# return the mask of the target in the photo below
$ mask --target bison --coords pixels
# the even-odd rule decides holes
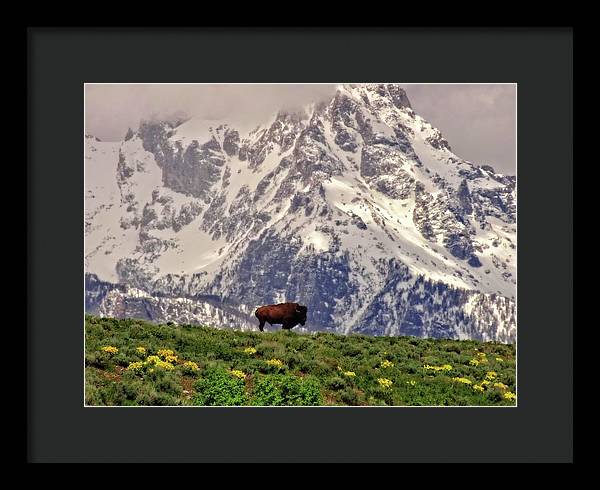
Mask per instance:
[[[289,330],[299,324],[305,326],[307,311],[307,307],[296,303],[280,303],[282,304],[262,306],[256,309],[255,315],[259,321],[259,328],[262,333],[265,322],[271,325],[277,324],[281,324],[283,329]]]

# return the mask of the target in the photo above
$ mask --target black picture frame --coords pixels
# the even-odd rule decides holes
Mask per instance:
[[[573,453],[573,30],[566,28],[538,29],[260,28],[126,28],[28,28],[28,42],[28,362],[27,457],[29,462],[571,462]],[[518,83],[518,407],[514,408],[300,408],[85,408],[83,402],[83,137],[83,89],[85,82],[425,82]]]

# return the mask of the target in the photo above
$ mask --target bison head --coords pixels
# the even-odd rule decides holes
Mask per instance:
[[[307,308],[306,306],[298,305],[295,310],[297,322],[304,326],[306,322]]]

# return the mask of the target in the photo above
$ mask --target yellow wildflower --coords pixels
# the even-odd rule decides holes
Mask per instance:
[[[168,355],[164,357],[165,362],[176,363],[178,359],[177,356],[173,355]]]
[[[487,364],[488,362],[486,355],[484,352],[476,352],[475,355],[476,357],[471,360],[470,363],[471,365],[476,366],[480,364]]]
[[[346,371],[345,370],[344,375],[350,377],[355,377],[356,375],[356,373],[352,371]]]
[[[425,364],[424,367],[425,370],[432,370],[436,372],[443,371],[450,371],[453,369],[451,365],[447,364],[445,364],[441,366],[435,366],[427,364]]]
[[[197,363],[192,361],[186,361],[183,363],[183,367],[185,370],[194,371],[198,371],[199,369],[199,367]]]
[[[144,347],[140,346],[136,348],[136,351],[141,354],[145,354],[146,353],[146,349]]]
[[[155,367],[160,368],[171,371],[175,369],[175,368],[172,363],[165,361],[161,360],[158,356],[153,355],[148,357],[146,360],[146,364],[154,365]],[[153,373],[153,370],[149,371]]]
[[[504,393],[503,398],[507,399],[508,400],[515,400],[517,395],[509,391],[508,391]]]
[[[497,373],[493,371],[491,371],[486,373],[486,377],[485,378],[489,380],[493,380],[497,377]]]
[[[174,370],[176,368],[170,362],[162,361],[158,361],[155,365],[156,367],[164,369],[170,371]]]
[[[170,349],[159,349],[157,353],[158,356],[164,359],[165,358],[169,356],[173,356],[174,355],[174,351]]]
[[[386,378],[378,378],[378,382],[383,388],[387,389],[391,387],[393,383],[392,381]]]
[[[281,360],[277,359],[269,359],[271,360],[267,360],[266,363],[271,366],[279,368],[283,367],[283,363]]]
[[[113,346],[103,346],[101,350],[108,353],[112,354],[116,354],[118,352],[118,348],[117,348]]]
[[[416,385],[416,381],[414,380],[408,380],[410,381],[406,381],[406,385],[407,384],[411,386],[415,386]]]
[[[251,355],[256,353],[258,351],[253,347],[248,347],[244,349],[244,352]]]
[[[381,362],[380,367],[385,368],[393,367],[394,365],[394,363],[388,360],[385,360]]]
[[[508,386],[502,383],[498,382],[493,384],[494,387],[504,390],[508,388]]]
[[[480,385],[475,384],[471,387],[476,391],[484,392],[482,391],[484,391],[484,387]]]
[[[480,384],[483,386],[489,385],[491,382],[487,380],[483,380]]]
[[[500,357],[496,357],[495,360],[499,362],[503,362],[503,359]]]
[[[246,378],[246,374],[242,371],[240,370],[231,370],[230,372],[233,376],[238,378],[240,379],[244,379]]]
[[[126,369],[130,371],[138,372],[142,370],[144,366],[144,363],[140,361],[136,361],[138,362],[131,362]]]
[[[454,376],[453,381],[465,384],[472,384],[472,382],[470,379],[462,377],[455,377]]]

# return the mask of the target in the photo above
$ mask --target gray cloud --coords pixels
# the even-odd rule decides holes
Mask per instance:
[[[273,113],[282,108],[294,108],[331,97],[335,91],[335,85],[326,84],[304,85],[211,85],[179,84],[174,85],[106,84],[86,84],[86,131],[104,140],[117,140],[122,139],[128,127],[136,128],[140,120],[155,115],[164,117],[179,111],[195,116],[211,119],[226,119],[233,117],[240,121],[264,121]],[[474,162],[491,164],[499,171],[515,174],[515,134],[516,114],[515,110],[516,90],[515,85],[434,85],[406,84],[405,88],[415,111],[441,130],[457,155]]]
[[[480,84],[434,85],[416,85],[404,85],[414,111],[430,122],[442,132],[456,154],[468,160],[482,164],[490,164],[498,171],[510,174],[516,174],[516,85],[511,84],[485,85]]]
[[[335,85],[229,85],[225,84],[219,85],[136,85],[100,85],[86,85],[86,131],[106,140],[117,140],[123,137],[128,127],[136,128],[140,120],[155,115],[164,117],[178,111],[183,111],[189,115],[210,119],[226,119],[233,116],[236,121],[263,121],[279,109],[300,107],[311,102],[332,97],[335,92]]]

